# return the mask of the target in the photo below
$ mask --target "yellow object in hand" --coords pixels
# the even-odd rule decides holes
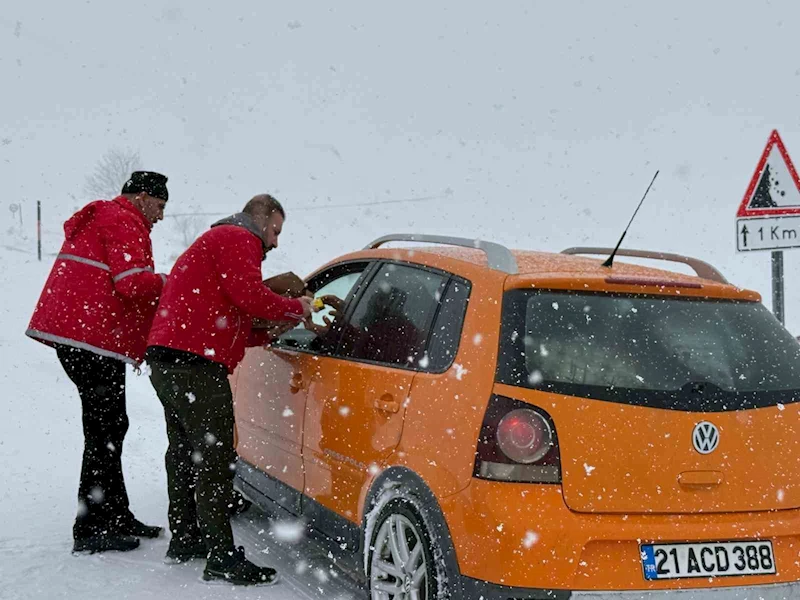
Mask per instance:
[[[324,307],[324,303],[322,299],[321,298],[317,298],[313,300],[313,307],[319,310],[323,308]]]

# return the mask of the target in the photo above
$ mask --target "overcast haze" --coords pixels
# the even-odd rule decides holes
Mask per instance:
[[[245,1],[223,3],[34,1],[6,4],[0,17],[0,179],[3,183],[0,220],[11,223],[7,204],[21,200],[32,227],[34,199],[43,200],[47,235],[59,231],[64,217],[88,199],[82,195],[83,179],[111,146],[138,149],[147,167],[170,175],[170,212],[232,212],[257,191],[275,192],[290,212],[281,250],[271,258],[274,268],[291,267],[305,274],[323,260],[391,231],[409,230],[485,237],[518,247],[559,250],[576,243],[613,244],[656,169],[662,172],[625,245],[697,254],[722,268],[731,280],[769,295],[769,254],[736,255],[734,215],[771,130],[778,127],[789,151],[800,160],[798,19],[800,7],[796,2],[403,2],[274,3]],[[790,328],[800,333],[796,254],[787,251],[787,313]],[[165,239],[171,234],[168,221],[153,232],[159,260],[168,262]],[[420,198],[424,201],[332,209],[324,207]]]

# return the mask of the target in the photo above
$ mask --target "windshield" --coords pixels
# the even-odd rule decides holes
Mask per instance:
[[[514,290],[505,294],[498,374],[499,382],[591,398],[673,409],[705,411],[725,411],[787,403],[800,399],[800,344],[761,303],[626,295],[584,294]]]

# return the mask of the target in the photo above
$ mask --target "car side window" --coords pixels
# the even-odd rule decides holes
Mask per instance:
[[[275,345],[312,351],[327,352],[334,348],[337,329],[333,327],[329,327],[329,323],[337,316],[335,308],[327,304],[319,312],[312,314],[312,325],[317,327],[307,328],[304,323],[300,323],[295,327],[279,336],[272,344]],[[332,296],[340,300],[342,309],[337,319],[342,319],[344,307],[351,298],[356,290],[356,285],[368,267],[368,263],[351,263],[335,266],[317,275],[308,282],[308,289],[313,292],[316,299],[326,296]]]
[[[441,299],[446,277],[428,270],[390,263],[381,265],[367,286],[343,327],[341,344],[337,354],[349,358],[412,368],[426,368],[428,360],[424,352],[432,321]]]
[[[467,308],[471,287],[468,281],[453,277],[448,284],[432,329],[428,349],[429,364],[426,371],[442,373],[451,366],[457,354]]]

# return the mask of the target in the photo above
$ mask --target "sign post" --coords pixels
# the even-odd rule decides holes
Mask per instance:
[[[41,228],[41,201],[37,200],[37,251],[38,259],[41,263],[42,257],[42,251]]]
[[[783,251],[772,251],[772,300],[773,312],[781,324],[785,324],[784,309],[784,274]]]
[[[800,247],[800,178],[777,131],[773,129],[736,215],[737,252],[772,251],[772,300],[773,312],[781,324],[785,323],[783,250]]]

